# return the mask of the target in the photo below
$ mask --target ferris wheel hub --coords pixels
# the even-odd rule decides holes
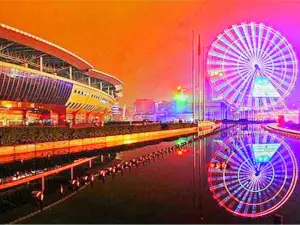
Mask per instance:
[[[256,70],[260,70],[260,68],[258,64],[254,64],[256,65],[254,66]]]

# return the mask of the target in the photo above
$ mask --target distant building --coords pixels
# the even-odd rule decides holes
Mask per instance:
[[[162,102],[157,102],[155,103],[156,107],[156,114],[160,114],[163,115],[161,114],[167,115],[171,113],[172,107],[172,102],[168,101],[160,101]]]
[[[173,97],[171,114],[169,114],[166,120],[174,120],[174,118],[183,120],[187,120],[191,121],[193,118],[193,106],[192,87],[185,87],[179,86],[176,91]],[[230,112],[228,107],[224,104],[220,96],[213,96],[212,90],[206,79],[205,109],[205,119],[213,120],[217,120],[226,119],[230,116],[231,112]],[[199,89],[196,90],[195,115],[196,120],[202,113],[202,109],[201,104],[199,101]]]
[[[124,119],[128,121],[134,120],[134,107],[132,106],[128,106],[124,107],[125,112],[123,110],[124,115],[125,113],[125,118]]]
[[[138,115],[151,115],[155,114],[155,104],[154,100],[150,99],[136,99],[134,103],[134,113]]]
[[[288,110],[290,111],[284,110],[278,110],[276,111],[274,110],[270,112],[258,112],[254,114],[254,119],[260,121],[270,120],[274,120],[278,121],[279,116],[283,116],[286,123],[287,122],[293,122],[297,124],[299,124],[300,120],[300,117],[299,110]]]
[[[156,115],[156,120],[164,122],[169,120],[167,119],[172,113],[172,102],[170,101],[160,101],[155,103],[156,109],[155,107]]]
[[[113,105],[112,110],[112,115],[120,115],[120,107],[118,103],[117,103]]]
[[[123,110],[118,103],[117,103],[113,105],[112,110],[112,119],[115,121],[121,121],[123,118],[122,119],[123,115]]]

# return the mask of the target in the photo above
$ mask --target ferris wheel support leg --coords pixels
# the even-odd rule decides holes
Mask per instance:
[[[288,113],[289,110],[286,105],[284,101],[282,99],[281,101],[284,107],[287,111]]]

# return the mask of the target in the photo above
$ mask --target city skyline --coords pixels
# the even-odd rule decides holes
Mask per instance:
[[[73,51],[77,54],[104,71],[117,77],[124,81],[124,97],[120,99],[120,104],[131,104],[135,98],[150,98],[162,100],[170,99],[173,91],[178,85],[191,84],[191,56],[192,30],[201,34],[201,44],[209,46],[215,37],[233,24],[252,21],[264,23],[279,31],[291,44],[298,55],[300,45],[297,39],[298,31],[294,27],[300,26],[300,21],[297,17],[297,13],[290,13],[299,11],[300,7],[295,1],[216,1],[162,2],[53,2],[3,2],[0,11],[0,19],[1,23],[7,24],[41,37]],[[296,90],[300,83],[298,81],[288,101],[296,101]],[[280,18],[275,12],[280,12]]]

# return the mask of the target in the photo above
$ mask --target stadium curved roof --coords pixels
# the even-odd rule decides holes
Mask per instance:
[[[92,77],[94,77],[102,80],[104,79],[109,82],[115,85],[123,85],[123,82],[117,78],[104,72],[99,71],[95,69],[90,69],[92,70],[89,70],[86,74]]]
[[[55,73],[59,74],[62,71],[66,71],[71,66],[77,68],[73,72],[84,74],[110,83],[114,85],[123,85],[123,83],[117,78],[111,75],[95,70],[92,65],[72,52],[57,45],[28,33],[4,24],[0,24],[0,60],[16,64],[22,64],[27,63],[32,68],[39,69],[40,57],[42,56],[44,65],[42,69],[46,72]],[[62,76],[66,76],[63,73]]]

